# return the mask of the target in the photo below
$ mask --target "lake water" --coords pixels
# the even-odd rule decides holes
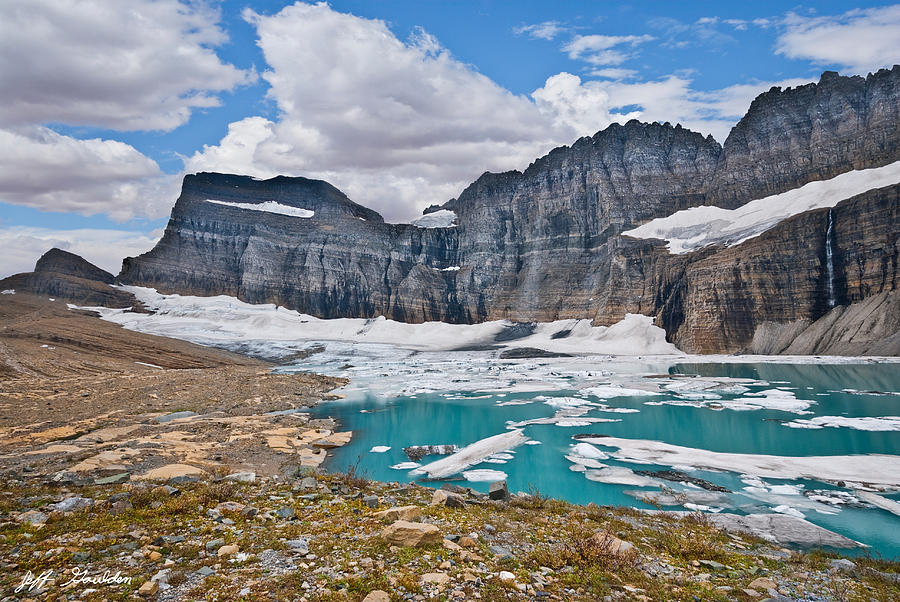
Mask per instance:
[[[303,351],[316,352],[278,370],[314,372],[349,378],[342,401],[322,403],[311,411],[320,416],[334,416],[355,433],[351,444],[334,451],[327,467],[333,470],[355,469],[383,481],[413,481],[425,476],[464,479],[464,484],[485,491],[490,481],[506,477],[511,491],[532,491],[578,503],[613,504],[649,508],[648,496],[667,509],[712,512],[763,513],[778,512],[800,517],[871,546],[873,553],[900,558],[900,517],[869,503],[892,507],[900,485],[900,368],[897,359],[783,357],[681,356],[647,316],[631,316],[608,328],[572,320],[523,327],[500,321],[475,325],[403,324],[379,318],[322,320],[272,305],[251,305],[233,298],[162,295],[151,289],[127,286],[154,314],[97,308],[103,318],[133,329],[272,358],[287,358]],[[423,457],[414,466],[402,449],[408,445],[477,444],[471,465],[440,456]],[[534,347],[590,356],[504,360],[498,356],[509,347]],[[666,480],[652,473],[663,469],[681,470]]]
[[[413,481],[428,476],[411,470],[404,446],[454,444],[461,447],[518,428],[529,441],[508,450],[499,450],[461,472],[469,480],[453,482],[486,491],[490,480],[506,477],[511,491],[533,491],[572,502],[654,507],[640,499],[668,487],[686,496],[663,504],[666,509],[756,513],[781,512],[798,516],[871,546],[872,551],[885,557],[900,557],[900,517],[859,501],[854,492],[866,483],[840,482],[831,472],[866,467],[886,484],[900,480],[892,471],[900,445],[900,399],[900,365],[869,363],[854,364],[716,363],[690,363],[666,358],[559,358],[536,360],[500,360],[490,352],[415,353],[390,347],[330,343],[327,350],[283,371],[302,370],[349,377],[344,400],[323,403],[314,410],[317,415],[334,417],[355,434],[350,445],[334,451],[326,468],[341,471],[353,466],[360,473],[380,481]],[[759,454],[778,456],[789,474],[793,457],[831,456],[815,479],[760,477],[740,463],[732,471],[705,469],[704,451],[736,453],[738,462],[759,462]],[[634,473],[673,468],[664,458],[654,462],[628,446],[631,440],[669,443],[687,448],[698,459],[674,465],[676,469],[727,489],[728,493],[711,492],[696,486]],[[583,437],[591,435],[629,440],[622,449]],[[424,466],[442,456],[427,456],[418,462]],[[878,494],[895,500],[899,497],[889,489]]]

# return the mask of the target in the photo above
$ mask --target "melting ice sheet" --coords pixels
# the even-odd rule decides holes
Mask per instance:
[[[679,446],[658,441],[603,437],[583,439],[591,444],[617,448],[613,456],[624,461],[648,462],[661,465],[678,466],[747,473],[767,478],[786,479],[810,479],[834,482],[862,482],[887,487],[900,487],[900,456],[875,454],[867,455],[803,456],[792,457],[755,454],[726,453]]]
[[[758,235],[775,226],[784,219],[813,209],[833,207],[841,201],[866,191],[900,182],[900,161],[882,167],[846,172],[828,180],[816,181],[786,192],[755,200],[735,209],[729,210],[711,206],[702,206],[680,211],[663,218],[658,218],[622,234],[636,238],[648,239],[652,238],[668,240],[669,252],[676,254],[687,253],[703,247],[715,244],[735,245]]]
[[[146,314],[103,308],[90,308],[100,313],[103,319],[121,324],[128,329],[185,339],[209,345],[235,345],[242,342],[249,345],[290,347],[300,341],[339,341],[391,345],[405,349],[438,351],[496,343],[494,338],[512,324],[507,321],[493,321],[470,325],[430,322],[415,324],[398,322],[381,317],[370,319],[357,318],[321,319],[271,304],[250,304],[228,296],[203,297],[159,294],[154,288],[125,286],[121,288],[131,293],[155,314]],[[589,320],[567,320],[538,324],[531,335],[502,343],[508,347],[536,347],[549,351],[625,355],[681,355],[680,351],[665,339],[665,330],[653,325],[652,317],[628,314],[621,322],[608,327],[593,327]],[[553,335],[562,331],[570,331],[566,337],[554,339]]]

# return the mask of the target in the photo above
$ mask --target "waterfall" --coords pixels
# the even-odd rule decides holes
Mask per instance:
[[[827,291],[828,307],[833,308],[836,303],[835,299],[834,278],[833,251],[833,210],[829,208],[828,217],[828,223],[826,233],[826,261],[827,283]]]

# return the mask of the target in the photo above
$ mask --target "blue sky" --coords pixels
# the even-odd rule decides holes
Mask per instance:
[[[201,170],[233,171],[263,177],[284,174],[324,178],[394,222],[412,218],[430,203],[447,201],[484,170],[522,169],[552,148],[630,118],[677,123],[723,140],[755,95],[774,85],[797,85],[816,80],[825,68],[858,75],[900,62],[900,6],[875,2],[754,3],[646,2],[336,1],[326,5],[264,0],[81,0],[6,0],[0,8],[0,186],[0,276],[29,269],[37,257],[52,246],[63,246],[116,273],[123,257],[150,249],[164,227],[183,174]]]

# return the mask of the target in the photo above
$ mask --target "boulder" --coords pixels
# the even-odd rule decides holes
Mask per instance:
[[[405,520],[398,520],[384,529],[381,535],[388,543],[400,546],[418,547],[436,544],[440,544],[443,538],[439,530],[436,526],[430,524],[404,521]]]
[[[506,481],[504,480],[496,482],[490,484],[488,497],[492,500],[505,500],[509,498],[509,493]]]
[[[382,511],[374,513],[372,516],[390,522],[394,522],[399,520],[410,521],[417,521],[421,516],[421,509],[417,506],[409,505],[407,506],[395,507]]]
[[[466,505],[465,499],[461,495],[440,489],[434,492],[430,505],[433,506],[444,506],[454,508],[464,508]]]

